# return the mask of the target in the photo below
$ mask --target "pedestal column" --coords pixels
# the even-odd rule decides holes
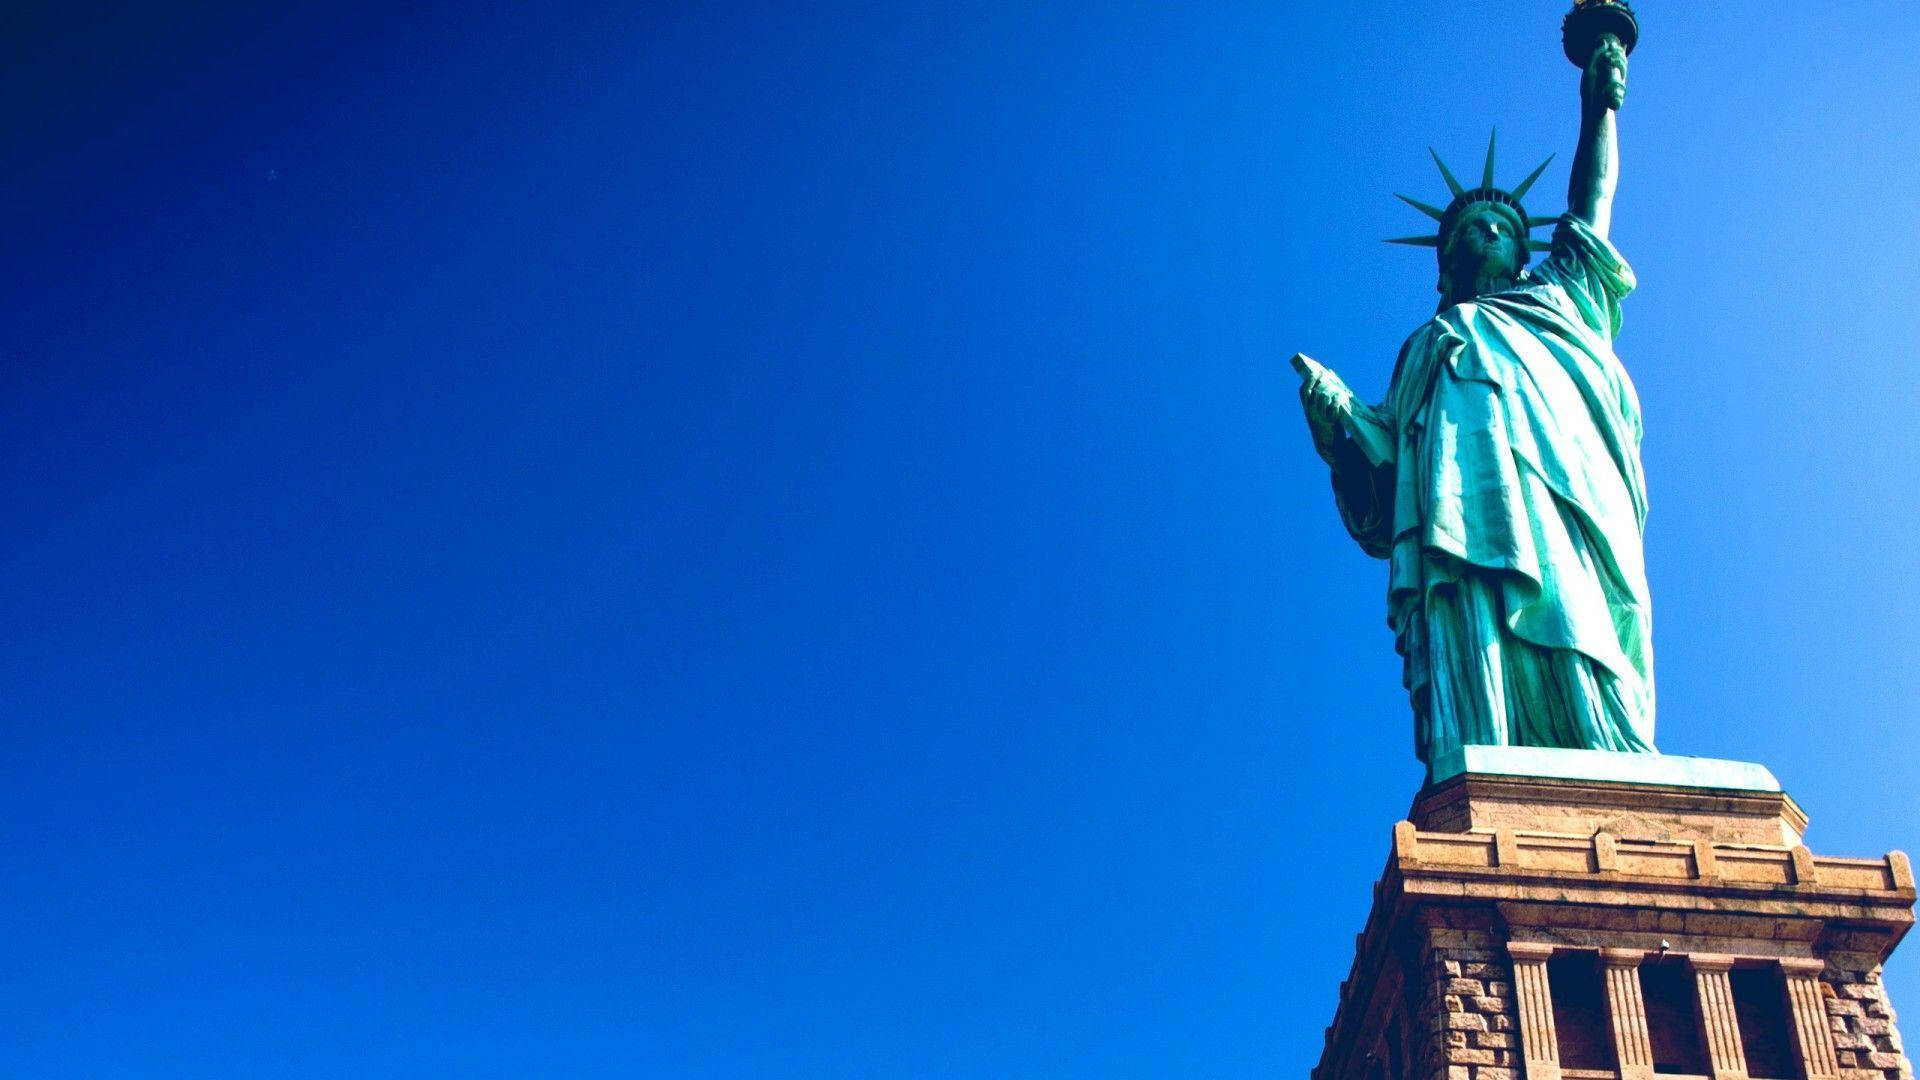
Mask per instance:
[[[1654,1070],[1647,1019],[1638,970],[1645,953],[1636,949],[1605,948],[1600,950],[1605,982],[1607,1005],[1616,1060],[1622,1080],[1652,1080]]]
[[[1783,973],[1794,1045],[1808,1080],[1836,1077],[1839,1072],[1832,1032],[1828,1018],[1820,980],[1825,964],[1819,959],[1781,959],[1779,963]]]
[[[1526,1080],[1560,1080],[1558,1045],[1546,964],[1555,949],[1550,945],[1509,941],[1507,948],[1511,958],[1514,977],[1514,995],[1520,1031],[1523,1067]]]
[[[1731,956],[1695,953],[1687,957],[1694,973],[1698,1010],[1714,1080],[1747,1080],[1747,1068],[1728,973],[1735,962]]]

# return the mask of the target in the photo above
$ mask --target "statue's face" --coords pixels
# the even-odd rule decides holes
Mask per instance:
[[[1511,276],[1517,268],[1524,238],[1518,234],[1514,216],[1490,203],[1470,207],[1461,214],[1447,240],[1444,256],[1457,280],[1470,281],[1477,277]]]

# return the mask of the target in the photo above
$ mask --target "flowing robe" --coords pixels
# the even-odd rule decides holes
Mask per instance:
[[[1571,215],[1559,221],[1548,259],[1511,289],[1448,307],[1412,334],[1403,346],[1385,402],[1357,408],[1347,427],[1362,450],[1335,467],[1334,486],[1344,523],[1366,552],[1389,561],[1388,614],[1414,710],[1416,751],[1424,762],[1463,744],[1545,746],[1652,752],[1654,712],[1649,601],[1641,548],[1646,505],[1640,456],[1641,420],[1636,393],[1611,344],[1620,327],[1620,300],[1635,286],[1631,270],[1610,243]]]

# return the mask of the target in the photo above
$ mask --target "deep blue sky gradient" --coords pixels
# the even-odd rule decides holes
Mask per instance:
[[[1558,3],[929,4],[148,6],[42,12],[6,34],[0,469],[3,868],[0,1075],[26,1077],[1225,1077],[1299,1075],[1313,1062],[1390,836],[1420,779],[1383,607],[1383,571],[1341,533],[1283,359],[1305,349],[1377,396],[1400,340],[1432,310],[1431,257],[1377,242],[1423,226],[1390,192],[1437,200],[1428,144],[1469,170],[1498,123],[1506,183],[1557,151],[1532,210],[1558,212],[1574,135],[1576,75],[1557,51]],[[1616,240],[1642,276],[1620,346],[1644,401],[1663,749],[1767,762],[1811,813],[1817,851],[1866,855],[1920,842],[1913,703],[1920,694],[1920,441],[1918,9],[1911,2],[1648,4],[1626,112]],[[1897,1005],[1920,1002],[1920,968],[1903,956],[1888,973]]]

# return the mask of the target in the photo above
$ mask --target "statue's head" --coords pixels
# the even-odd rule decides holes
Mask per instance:
[[[1459,302],[1498,288],[1509,286],[1519,279],[1529,260],[1527,230],[1521,214],[1503,203],[1479,202],[1468,205],[1453,216],[1437,247],[1441,293],[1450,302]]]
[[[1402,195],[1400,199],[1439,223],[1433,235],[1394,238],[1388,242],[1436,248],[1439,266],[1439,286],[1444,307],[1518,282],[1533,250],[1542,250],[1548,245],[1530,239],[1530,230],[1557,219],[1528,217],[1520,201],[1542,174],[1551,157],[1509,192],[1494,185],[1494,140],[1490,138],[1486,161],[1479,186],[1469,188],[1460,183],[1435,152],[1434,159],[1453,198],[1443,209]]]

